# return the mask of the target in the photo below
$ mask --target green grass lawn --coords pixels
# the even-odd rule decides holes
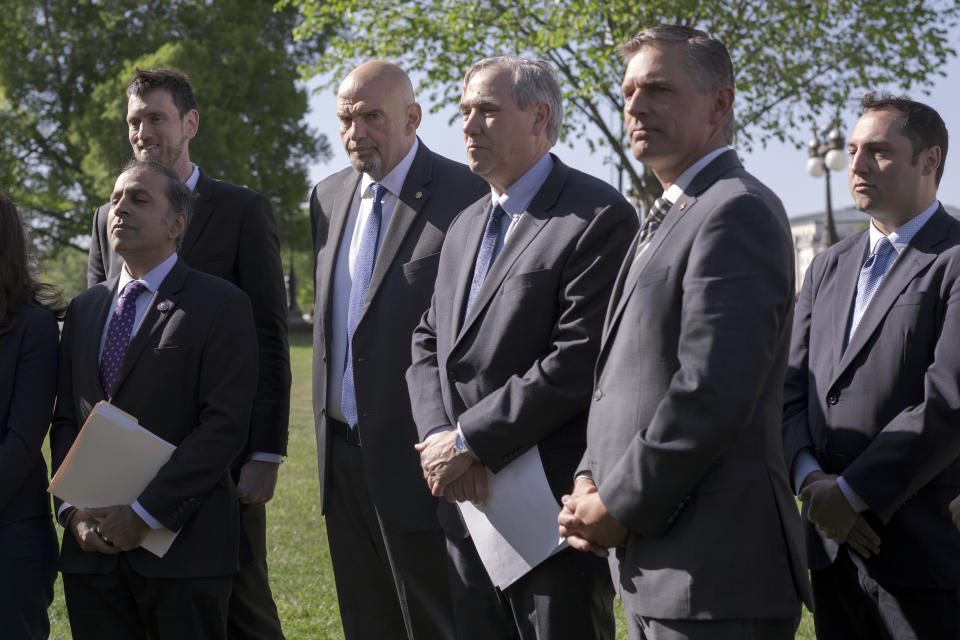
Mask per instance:
[[[291,362],[293,378],[288,456],[280,471],[280,481],[275,498],[268,504],[268,561],[271,574],[271,583],[285,633],[289,640],[334,640],[342,637],[332,570],[323,519],[320,514],[315,443],[311,399],[311,344],[309,335],[291,335]],[[66,640],[70,637],[61,584],[58,579],[55,600],[50,611],[53,640]],[[813,640],[814,635],[809,615],[806,611],[797,639]],[[622,607],[617,601],[617,639],[627,640]]]

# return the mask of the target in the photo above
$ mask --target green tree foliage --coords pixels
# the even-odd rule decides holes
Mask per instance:
[[[866,89],[884,85],[905,91],[926,85],[953,51],[947,34],[956,23],[960,7],[958,0],[723,0],[422,0],[282,0],[278,6],[297,5],[305,19],[294,32],[299,41],[330,38],[323,56],[304,66],[305,75],[329,74],[332,85],[359,61],[372,58],[389,58],[422,78],[419,88],[436,110],[457,101],[464,70],[480,57],[507,53],[548,59],[557,69],[566,101],[566,135],[584,139],[592,148],[608,148],[639,194],[647,199],[659,189],[633,168],[618,119],[623,102],[619,89],[622,67],[614,46],[643,28],[666,23],[692,25],[722,38],[734,61],[737,89],[738,146],[745,147],[775,138],[799,144],[816,118],[833,114]]]
[[[303,243],[302,222],[308,163],[330,155],[327,140],[304,125],[308,96],[298,81],[297,63],[315,61],[317,39],[297,44],[289,36],[299,18],[295,9],[275,10],[271,0],[25,0],[6,4],[0,15],[0,178],[0,186],[13,196],[32,230],[43,255],[69,245],[85,251],[93,209],[107,200],[120,167],[132,154],[127,140],[125,87],[135,68],[174,68],[188,73],[200,104],[200,132],[190,145],[190,158],[211,175],[250,187],[272,198],[285,246],[296,249]]]

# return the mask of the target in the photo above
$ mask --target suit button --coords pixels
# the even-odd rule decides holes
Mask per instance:
[[[839,393],[832,389],[826,396],[826,402],[830,405],[836,405],[839,400]]]
[[[599,389],[598,389],[594,392],[593,397],[595,401],[597,401],[601,400],[603,396],[603,392]]]
[[[450,369],[452,370],[448,370],[448,376],[451,381],[456,382],[457,382],[459,378],[457,373],[454,370]]]
[[[364,357],[357,357],[356,361],[358,362],[356,363],[361,363],[365,362],[366,358]]]

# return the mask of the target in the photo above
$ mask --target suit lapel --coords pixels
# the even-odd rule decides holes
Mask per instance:
[[[323,277],[323,296],[319,303],[323,321],[323,326],[328,328],[332,327],[332,301],[336,261],[343,234],[354,198],[358,197],[358,192],[361,180],[361,173],[355,172],[343,188],[337,190],[331,209],[327,214],[329,218],[327,239],[318,255],[317,264],[317,270],[315,277],[318,283]],[[331,335],[329,330],[324,332],[327,352],[331,347]]]
[[[893,264],[873,296],[841,359],[834,376],[834,381],[866,344],[871,336],[877,329],[891,307],[909,283],[938,256],[936,246],[945,239],[947,231],[948,215],[941,207],[916,235]]]
[[[151,300],[143,318],[130,340],[119,372],[114,394],[115,398],[118,394],[124,381],[153,337],[160,331],[176,308],[180,293],[189,270],[183,260],[178,260]]]
[[[834,350],[834,362],[839,362],[843,356],[848,327],[860,271],[868,253],[869,237],[869,231],[862,231],[863,237],[851,245],[848,250],[838,257],[837,266],[837,294],[839,298],[833,306]]]
[[[544,183],[520,218],[500,253],[496,258],[483,282],[471,309],[470,315],[465,318],[458,340],[466,333],[481,314],[519,257],[540,232],[551,216],[570,171],[560,160],[554,157],[554,166]],[[469,291],[470,282],[460,289],[463,296]],[[477,247],[484,232],[481,228],[478,236]],[[487,200],[487,214],[491,204]],[[483,224],[485,227],[487,217],[483,217]]]
[[[83,368],[85,378],[97,382],[92,386],[96,388],[99,399],[105,399],[99,376],[99,351],[101,339],[108,315],[111,310],[114,293],[117,289],[118,275],[108,281],[97,286],[98,295],[94,305],[94,313],[88,316],[90,320],[84,322],[84,328],[78,331],[77,335],[91,337],[81,341],[80,351],[78,360]]]
[[[196,190],[194,194],[194,207],[188,227],[185,233],[182,245],[179,253],[186,261],[200,236],[212,217],[214,210],[213,202],[215,189],[215,182],[204,173],[200,171]]]
[[[491,207],[491,195],[487,194],[464,210],[462,215],[467,224],[467,228],[465,233],[467,240],[467,250],[460,261],[460,267],[455,280],[455,285],[451,315],[452,326],[450,335],[459,337],[462,329],[466,323],[466,318],[461,324],[461,318],[470,288],[477,255]]]
[[[432,164],[429,151],[421,141],[398,198],[397,203],[377,256],[359,323],[363,321],[363,316],[375,297],[403,242],[421,210],[430,197],[430,192],[427,187],[431,180]]]
[[[690,216],[690,212],[696,204],[699,197],[724,174],[733,169],[743,168],[735,151],[731,150],[720,155],[712,161],[697,174],[679,198],[672,205],[653,238],[639,257],[633,260],[633,256],[636,250],[636,240],[626,258],[633,263],[627,269],[622,292],[615,305],[611,304],[612,313],[606,319],[601,345],[605,344],[609,334],[613,329],[634,291],[639,278],[662,246],[666,244],[670,233],[686,218]]]

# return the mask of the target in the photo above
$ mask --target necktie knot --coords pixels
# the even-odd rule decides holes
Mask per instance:
[[[382,184],[378,183],[373,183],[371,186],[373,193],[374,204],[380,204],[385,193],[386,189]]]
[[[667,214],[672,204],[670,201],[663,197],[658,197],[648,211],[641,226],[637,247],[636,255],[639,256],[642,251],[654,235]]]
[[[873,251],[863,264],[858,280],[854,309],[847,338],[848,342],[855,332],[875,293],[879,289],[880,285],[897,254],[894,247],[887,237],[883,237],[876,244]]]
[[[146,289],[145,285],[138,280],[130,280],[124,287],[119,296],[121,301],[134,300]]]

